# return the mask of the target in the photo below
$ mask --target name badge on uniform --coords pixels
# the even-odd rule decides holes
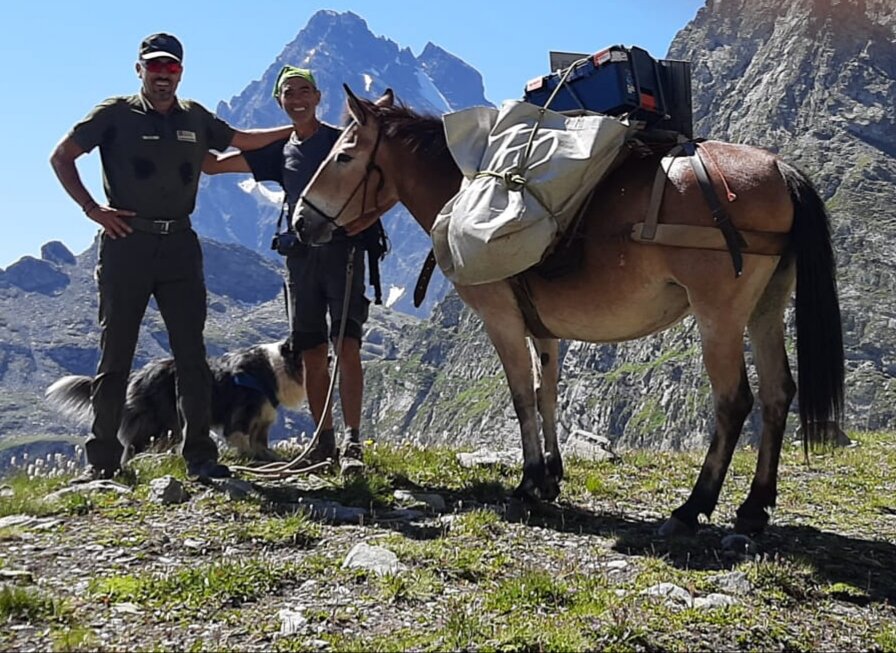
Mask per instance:
[[[142,140],[159,140],[161,136],[153,134],[148,134],[146,135],[142,135]]]
[[[197,141],[196,133],[192,131],[184,130],[177,130],[176,135],[178,141],[196,143]]]

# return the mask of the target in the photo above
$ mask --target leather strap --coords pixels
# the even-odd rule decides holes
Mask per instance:
[[[423,302],[430,280],[436,264],[436,259],[432,248],[426,258],[419,274],[417,282],[415,286],[413,298],[414,307],[418,309]]]
[[[636,242],[676,247],[730,251],[722,232],[717,227],[669,224],[653,225],[654,234],[649,238],[643,236],[647,223],[638,223],[632,226],[630,237]],[[742,231],[740,233],[745,242],[743,249],[744,253],[775,256],[783,254],[786,250],[790,240],[789,233]]]
[[[523,274],[519,274],[507,279],[512,289],[523,317],[525,325],[535,338],[557,338],[543,323],[532,300],[530,288]]]
[[[679,144],[672,148],[661,160],[655,176],[653,184],[645,222],[640,236],[645,240],[652,240],[656,231],[659,213],[661,206],[667,178],[670,169],[674,162],[676,157],[680,155],[683,149],[683,145]]]
[[[729,249],[734,267],[736,277],[741,276],[743,268],[742,248],[746,245],[744,240],[732,223],[729,215],[720,202],[701,158],[696,144],[692,142],[684,143],[684,150],[688,157],[706,201],[712,213],[713,219],[720,230]]]

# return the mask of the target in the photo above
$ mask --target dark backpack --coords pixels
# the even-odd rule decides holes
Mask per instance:
[[[375,223],[362,232],[359,237],[362,245],[367,253],[369,283],[374,290],[375,298],[375,304],[382,305],[382,293],[379,266],[379,262],[384,259],[390,248],[390,243],[380,218]]]

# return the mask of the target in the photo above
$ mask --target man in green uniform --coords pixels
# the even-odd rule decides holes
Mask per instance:
[[[150,296],[154,296],[166,325],[177,374],[178,403],[183,423],[183,453],[190,474],[201,478],[230,476],[228,468],[218,463],[218,450],[210,435],[211,380],[203,337],[207,301],[200,244],[188,218],[194,209],[203,158],[209,150],[225,151],[230,145],[246,151],[263,147],[290,134],[292,127],[239,132],[194,101],[179,99],[175,94],[183,72],[183,47],[176,37],[161,33],[150,35],[140,43],[136,71],[142,82],[139,94],[105,100],[63,138],[49,159],[61,184],[88,217],[103,227],[97,269],[102,353],[90,395],[95,415],[91,434],[85,445],[89,467],[83,478],[109,478],[119,470],[124,450],[117,436],[139,329]],[[83,185],[74,160],[98,146],[101,154],[106,205],[97,204]]]

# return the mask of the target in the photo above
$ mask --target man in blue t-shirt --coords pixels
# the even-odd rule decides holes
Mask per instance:
[[[355,237],[364,227],[373,223],[378,216],[370,215],[352,225],[351,233],[339,228],[330,243],[313,247],[298,243],[287,254],[288,287],[291,305],[291,333],[296,351],[301,351],[310,408],[316,424],[322,425],[318,446],[311,457],[314,461],[337,457],[336,445],[331,408],[324,411],[330,380],[328,361],[330,339],[336,346],[345,295],[346,267],[351,246],[355,244],[354,267],[344,339],[339,355],[340,367],[339,389],[346,431],[341,460],[343,473],[361,464],[360,426],[363,386],[360,346],[369,303],[364,293],[365,264],[363,247]],[[320,121],[315,114],[321,95],[311,70],[285,65],[278,77],[272,94],[293,124],[293,133],[287,138],[252,152],[233,152],[217,157],[209,155],[203,165],[203,172],[214,174],[229,172],[251,173],[257,181],[275,181],[285,190],[285,216],[290,216],[303,191],[341,134],[341,130]]]

